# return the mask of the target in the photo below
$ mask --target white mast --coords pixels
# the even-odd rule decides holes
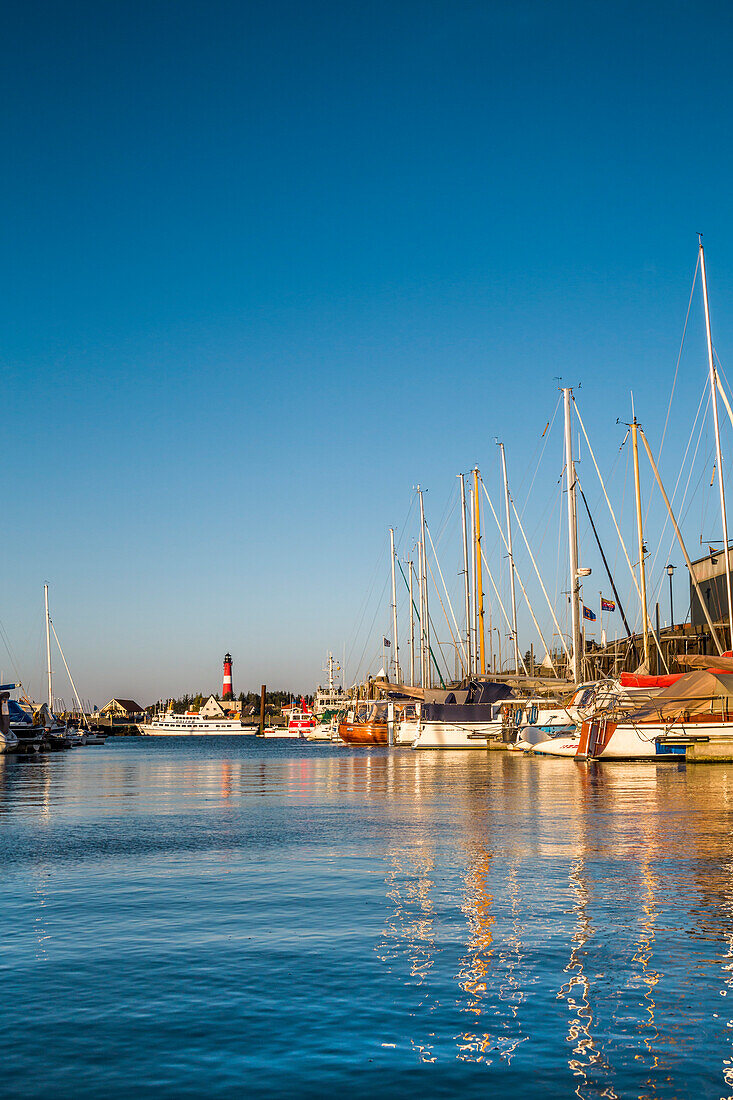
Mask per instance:
[[[512,533],[510,511],[510,505],[507,472],[504,445],[500,441],[499,445],[501,452],[505,498],[507,534],[507,548],[510,564],[510,572],[513,632],[513,643],[515,663],[515,674],[519,673],[519,664],[516,603],[515,580],[515,575],[512,542]]]
[[[51,711],[53,708],[52,679],[51,652],[50,643],[50,620],[49,611],[48,584],[44,584],[45,611],[46,648],[47,656],[47,676],[48,706]]]
[[[460,482],[461,508],[463,547],[464,569],[464,591],[466,627],[467,663],[468,677],[472,675],[471,625],[470,594],[468,552],[468,545],[466,511],[465,486],[464,476],[462,472],[459,476]]]
[[[424,688],[426,684],[425,651],[424,626],[424,595],[423,548],[422,541],[418,539],[418,582],[419,604],[419,632],[420,654],[420,686]]]
[[[473,664],[471,670],[472,675],[477,672],[478,664],[478,641],[477,618],[476,585],[476,558],[474,533],[475,527],[475,495],[473,486],[469,486],[470,508],[470,523],[471,537],[470,544],[471,566],[471,624]]]
[[[644,661],[648,663],[649,657],[649,645],[648,636],[649,630],[647,604],[645,561],[645,550],[643,538],[642,512],[638,453],[638,426],[633,408],[633,394],[632,397],[632,422],[631,427],[635,485],[637,524],[637,530],[642,618],[643,640]]]
[[[701,233],[699,239],[699,250],[704,306],[710,384],[711,400],[714,424],[719,492],[723,532],[726,583],[730,637],[733,646],[733,598],[731,586],[728,531],[722,457],[719,427],[717,397],[717,373],[714,361],[704,252]]]
[[[413,585],[413,564],[410,557],[407,562],[408,568],[409,611],[410,621],[409,651],[410,655],[410,685],[415,686],[414,634],[414,608]]]
[[[397,620],[396,578],[395,569],[395,554],[394,529],[390,526],[391,566],[392,604],[393,636],[394,656],[395,681],[398,685],[401,681],[401,677],[399,661],[398,633]]]
[[[571,395],[573,391],[569,388],[563,388],[564,404],[566,474],[568,502],[567,502],[569,550],[570,584],[572,634],[572,671],[574,683],[579,683],[581,679],[581,645],[580,612],[580,584],[578,574],[577,521],[575,480],[575,469],[572,454]]]
[[[432,687],[432,672],[430,660],[429,602],[428,597],[426,548],[425,541],[425,525],[423,495],[422,489],[418,485],[418,491],[420,506],[421,539],[422,555],[423,585],[422,595],[425,606],[421,612],[422,634],[424,639],[426,676],[422,686]]]
[[[329,693],[333,695],[334,687],[334,672],[333,674],[334,659],[331,651],[329,651],[327,659],[327,666],[325,670],[328,674],[328,679]]]

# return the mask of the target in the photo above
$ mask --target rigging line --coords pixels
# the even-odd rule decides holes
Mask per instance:
[[[429,560],[426,555],[426,563],[438,597],[452,639],[458,653],[458,644],[452,629],[436,582],[430,564]],[[442,653],[442,648],[436,637],[436,643],[441,654],[446,667],[446,672],[450,679],[448,664],[445,657]],[[465,672],[465,666],[463,658],[463,653],[459,653],[462,672]]]
[[[550,422],[541,440],[542,448],[538,458],[521,513],[523,515],[529,503],[534,483],[542,461],[544,454],[562,399],[562,394],[560,393]],[[518,496],[522,491],[524,478],[519,487]]]
[[[436,670],[443,686],[446,686],[444,681],[431,646],[429,646],[429,652]],[[409,594],[409,584],[402,568],[402,565],[398,558],[398,563],[406,588]],[[420,613],[413,596],[412,603],[418,623],[420,622]],[[430,614],[428,616],[429,622],[434,631],[433,636],[437,637],[437,633],[435,630],[435,625]],[[447,663],[446,664],[446,672],[448,672]]]
[[[560,576],[560,564],[563,522],[562,503],[563,490],[562,487],[562,476],[561,476],[558,493],[559,511],[558,538],[555,579],[554,605],[557,606],[559,593],[559,588],[561,583]]]
[[[630,636],[631,632],[621,600],[618,593],[599,537],[584,493],[579,480],[576,475],[576,483],[586,510],[588,517],[607,575],[610,584],[617,602],[620,614],[628,635]]]
[[[677,522],[674,518],[673,514],[649,445],[644,432],[641,428],[639,433],[663,498],[677,536],[679,544],[684,556],[691,580],[694,585],[704,613],[714,642],[720,656],[724,652],[700,588],[699,583],[695,574]],[[652,634],[656,639],[656,632]]]
[[[534,624],[547,654],[550,654],[540,627],[515,562],[513,554],[510,554],[508,541],[504,533],[490,497],[480,474],[479,479],[490,508],[502,537],[509,559],[509,569],[513,571],[514,575],[518,581]],[[518,632],[512,625],[512,639],[518,643]],[[522,660],[526,675],[527,673],[526,666]]]
[[[640,606],[643,602],[641,591],[624,542],[621,535],[620,529],[607,492],[582,418],[575,397],[571,393],[571,398],[584,436],[589,453],[604,493],[605,499],[625,555],[627,563],[639,597]],[[651,633],[660,656],[666,668],[666,663],[656,631],[651,627]],[[655,468],[645,435],[642,429],[641,433],[653,470]]]
[[[455,628],[456,633],[460,638],[460,632],[455,615],[444,579],[433,540],[430,532],[429,525],[425,524],[428,536],[433,553],[449,607]],[[461,643],[461,664],[462,668],[465,668],[467,661],[467,654],[462,642]],[[440,595],[433,577],[434,584],[440,601]],[[446,610],[443,607],[444,615]],[[450,631],[450,623],[448,623],[449,629]],[[441,599],[441,607],[443,606]]]
[[[566,645],[559,626],[552,603],[551,603],[540,573],[533,555],[518,513],[513,500],[510,494],[508,494],[518,525],[526,546],[536,574],[555,626],[561,638],[568,662],[571,662],[571,655]],[[552,658],[550,655],[550,660],[552,663]]]
[[[451,502],[450,498],[446,506],[447,516],[444,510],[444,516],[438,529],[438,533],[436,536],[436,542],[439,544],[459,503],[457,499],[452,501]]]
[[[700,254],[699,249],[694,274],[683,330],[667,412],[662,437],[656,459],[658,465],[660,461],[666,435],[677,378],[686,335],[700,261]],[[645,517],[646,522],[654,493],[656,482],[653,482],[647,505],[647,509]]]
[[[396,528],[395,535],[396,540],[395,545],[396,550],[400,549],[402,541],[406,532],[408,523],[417,497],[417,493],[412,493],[410,496],[410,502],[404,519],[401,527]]]
[[[702,437],[705,421],[710,400],[707,379],[704,384],[698,408],[695,416],[686,448],[671,498],[671,503],[674,504],[677,492],[689,451],[697,422],[706,394],[707,398],[697,442],[692,458],[686,486],[679,509],[680,513],[680,518],[682,522],[682,511],[687,491]],[[657,545],[657,549],[651,564],[650,575],[653,575],[662,541],[664,537],[669,518],[667,513]],[[668,556],[674,544],[675,538],[674,533]],[[703,474],[707,472],[704,468]]]
[[[499,593],[484,552],[481,546],[480,552],[490,580],[510,632],[510,637],[514,638],[514,631]],[[518,648],[519,657],[524,669],[525,675],[529,675],[521,652],[521,648]]]
[[[387,589],[389,581],[389,576],[387,576],[384,583],[380,598],[376,606],[371,624],[367,633],[366,638],[359,661],[357,665],[357,674],[355,682],[358,681],[367,647],[371,638],[376,620],[381,608]],[[351,667],[351,661],[349,655],[349,667]]]
[[[49,623],[60,652],[66,671],[68,675],[73,692],[81,712],[82,721],[86,722],[89,725],[71,673],[52,620],[49,619]]]
[[[380,567],[383,560],[383,550],[380,550],[375,565],[368,591],[362,603],[358,622],[353,634],[349,651],[345,661],[351,668],[351,659],[358,644],[361,628],[370,602],[372,598]],[[416,499],[416,494],[412,492],[405,517],[401,527],[397,529],[399,533],[396,549],[403,537]],[[364,654],[364,650],[362,650],[362,660]]]
[[[347,664],[351,666],[351,658],[358,643],[361,627],[369,605],[373,595],[374,587],[377,581],[380,565],[383,561],[383,549],[380,549],[375,564],[370,584],[362,603],[358,622],[353,634],[353,639],[347,657]]]
[[[6,633],[3,623],[0,620],[0,634],[11,662],[11,665],[15,673],[15,676],[18,682],[18,685],[26,696],[27,698],[27,693],[22,681],[20,674],[10,643],[9,638]]]
[[[383,560],[383,550],[380,549],[367,593],[362,603],[358,621],[346,660],[350,667],[352,657],[357,645],[362,624],[372,597],[380,567]],[[396,544],[396,549],[398,548],[404,535],[416,498],[416,494],[412,492],[405,517],[402,526],[398,528],[399,534]]]
[[[694,487],[692,498],[685,511],[683,516],[680,517],[680,522],[686,519],[693,504],[695,496],[700,487],[702,480],[707,474],[707,468],[715,455],[712,447],[707,454],[700,473]],[[705,505],[703,519],[706,515],[709,498],[706,493],[705,500]],[[691,477],[692,469],[689,473]],[[703,530],[701,525],[700,531]]]

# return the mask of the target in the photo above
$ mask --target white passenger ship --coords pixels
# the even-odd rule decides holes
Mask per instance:
[[[177,714],[168,709],[155,714],[150,721],[137,727],[143,735],[159,736],[206,735],[253,735],[256,731],[256,727],[242,725],[240,716],[231,717],[225,714],[222,706],[212,696],[198,713],[189,713]]]
[[[224,734],[251,735],[255,733],[257,727],[243,727],[239,718],[206,718],[199,715],[193,715],[166,713],[152,717],[150,722],[139,726],[140,732],[144,735],[220,735]]]

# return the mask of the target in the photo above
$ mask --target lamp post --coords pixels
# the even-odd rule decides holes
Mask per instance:
[[[666,570],[669,580],[670,611],[670,625],[673,630],[674,628],[673,601],[673,594],[672,579],[676,567],[671,564],[667,564]]]

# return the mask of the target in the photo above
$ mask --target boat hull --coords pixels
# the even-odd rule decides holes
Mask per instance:
[[[347,723],[339,724],[339,736],[342,741],[348,744],[372,745],[377,744],[388,744],[388,728],[386,723],[367,722],[359,723]]]
[[[420,722],[418,735],[412,746],[414,750],[435,749],[466,749],[486,751],[490,747],[506,747],[501,740],[502,734],[502,722],[494,720],[490,722],[455,725],[450,723],[438,722]]]
[[[584,721],[577,755],[579,759],[612,760],[635,760],[652,762],[677,761],[733,761],[733,723],[717,721],[693,721],[670,725],[654,722],[636,723],[601,721]]]
[[[166,727],[161,725],[143,724],[138,726],[140,733],[145,736],[220,736],[224,735],[245,736],[252,736],[256,731],[256,726],[251,730],[243,727],[238,722],[226,726],[215,723],[208,724],[202,728],[196,727]]]
[[[579,744],[579,737],[576,735],[572,736],[562,736],[554,737],[547,741],[536,745],[531,751],[534,755],[560,757],[573,758],[577,755]]]
[[[572,734],[574,726],[570,724],[539,726],[532,725],[519,728],[516,741],[507,746],[510,751],[525,752],[534,751],[544,744],[556,739],[561,736]]]

